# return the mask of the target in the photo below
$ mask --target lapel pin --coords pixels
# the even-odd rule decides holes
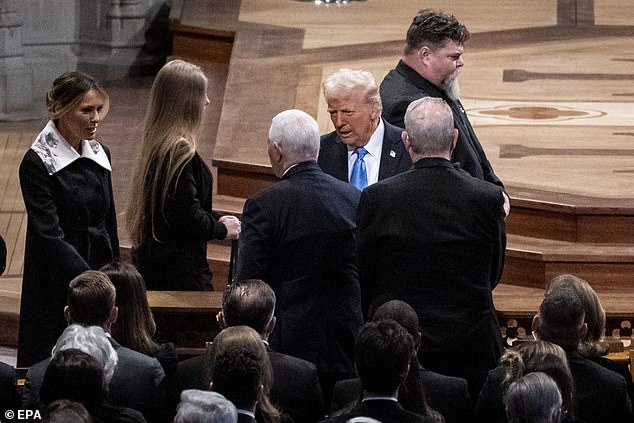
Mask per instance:
[[[396,155],[395,151],[391,150],[389,154],[391,156],[389,157],[395,158],[396,156]]]

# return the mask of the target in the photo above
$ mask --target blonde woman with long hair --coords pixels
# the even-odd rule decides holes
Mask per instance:
[[[212,189],[213,183],[211,171],[196,151],[196,146],[204,112],[209,102],[207,95],[207,78],[199,67],[181,60],[173,60],[164,65],[155,78],[151,91],[139,163],[135,172],[127,216],[127,227],[134,249],[134,261],[150,290],[212,290],[211,280],[212,274],[206,259],[206,242],[213,239],[237,239],[240,232],[240,221],[234,216],[216,216],[212,211]]]

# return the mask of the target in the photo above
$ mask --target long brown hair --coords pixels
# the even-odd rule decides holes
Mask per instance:
[[[105,265],[101,269],[111,280],[116,290],[116,305],[119,310],[117,321],[111,327],[112,335],[121,345],[141,353],[151,356],[157,351],[158,345],[154,342],[153,337],[156,331],[156,325],[148,301],[144,280],[134,266],[125,263],[116,262]]]
[[[207,79],[199,66],[180,60],[169,61],[158,73],[151,89],[149,106],[146,117],[140,160],[135,171],[126,218],[127,227],[133,246],[137,247],[144,241],[144,237],[149,236],[158,240],[155,230],[155,219],[162,217],[165,200],[171,187],[175,187],[183,167],[191,160],[195,153],[197,138],[203,115],[207,85]]]

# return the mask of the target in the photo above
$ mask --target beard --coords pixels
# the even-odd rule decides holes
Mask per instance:
[[[442,84],[441,87],[445,93],[450,99],[454,100],[458,100],[460,95],[460,87],[458,79],[459,73],[458,71],[455,71],[446,78],[445,79]]]

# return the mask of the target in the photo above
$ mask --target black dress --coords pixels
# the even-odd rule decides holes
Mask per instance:
[[[69,152],[71,148],[50,122],[38,137],[38,142],[45,137],[46,145],[41,143],[39,156],[33,146],[24,156],[19,171],[22,194],[28,216],[21,301],[18,355],[18,366],[27,367],[50,356],[51,350],[66,325],[63,312],[66,301],[68,282],[87,269],[97,269],[118,257],[119,247],[110,169],[108,150],[95,141],[83,141],[82,156],[60,165],[58,158]],[[46,150],[45,162],[42,158],[42,147]]]
[[[216,215],[212,213],[212,188],[213,182],[211,172],[197,152],[184,166],[177,181],[171,181],[163,212],[151,217],[155,224],[155,233],[158,240],[153,238],[149,219],[144,231],[144,241],[134,252],[135,263],[149,290],[212,290],[211,280],[212,274],[207,261],[207,241],[214,239],[224,239],[228,233],[225,225],[219,222]]]

